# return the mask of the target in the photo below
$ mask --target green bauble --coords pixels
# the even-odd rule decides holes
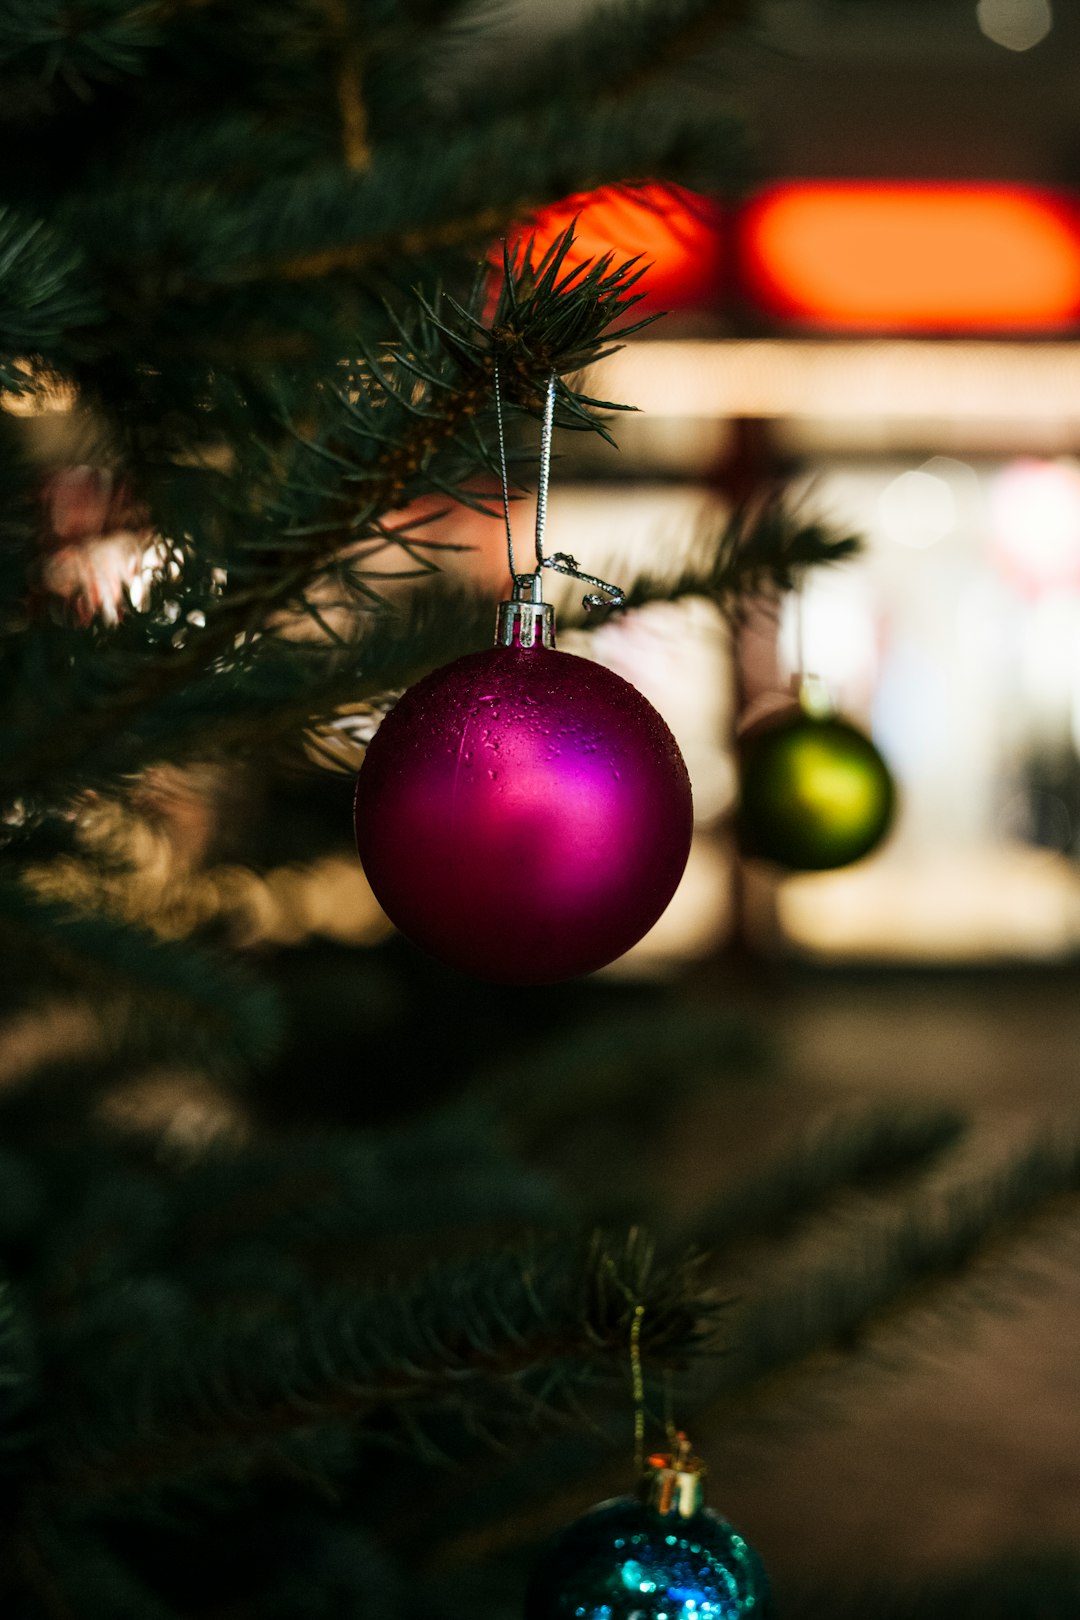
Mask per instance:
[[[800,709],[752,734],[744,745],[740,805],[736,824],[743,853],[770,860],[792,870],[810,871],[842,868],[866,856],[880,844],[891,824],[897,795],[890,771],[873,742],[855,726],[836,716],[817,717]]]
[[[721,1518],[701,1503],[700,1474],[673,1458],[655,1458],[643,1499],[624,1497],[600,1504],[572,1523],[549,1548],[532,1573],[525,1605],[525,1620],[769,1620],[773,1613],[767,1580],[756,1552]]]

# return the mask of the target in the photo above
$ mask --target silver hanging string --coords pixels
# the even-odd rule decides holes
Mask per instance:
[[[546,524],[551,461],[556,383],[554,370],[548,379],[542,423],[535,528],[535,549],[537,574],[546,566],[543,551],[543,541]]]
[[[501,392],[501,385],[499,361],[496,356],[494,364],[494,398],[495,402],[504,522],[507,545],[509,568],[512,581],[516,584],[517,578],[514,555],[510,510],[510,499]]]
[[[605,581],[582,570],[572,555],[560,552],[544,559],[542,566],[595,586],[607,595],[601,595],[594,592],[586,593],[582,599],[583,605],[588,611],[606,607],[621,608],[625,606],[625,592],[621,587]]]
[[[619,587],[582,570],[573,556],[561,552],[545,558],[543,547],[547,516],[557,379],[554,370],[548,378],[542,424],[536,514],[535,541],[536,567],[533,573],[518,574],[514,553],[510,509],[509,479],[506,449],[499,360],[495,357],[493,375],[503,512],[507,544],[508,567],[516,595],[529,595],[533,601],[541,600],[540,581],[544,568],[581,580],[598,588],[582,597],[586,610],[608,607],[619,608],[625,605],[625,592]]]

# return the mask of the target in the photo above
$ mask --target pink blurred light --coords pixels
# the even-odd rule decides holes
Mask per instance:
[[[1080,589],[1080,468],[1068,461],[1044,461],[1027,458],[1010,463],[991,483],[989,499],[992,541],[996,560],[1015,585],[1033,595],[1060,588]]]

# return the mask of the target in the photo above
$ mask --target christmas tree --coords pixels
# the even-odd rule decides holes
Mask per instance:
[[[746,173],[738,126],[675,91],[677,75],[749,22],[742,0],[656,0],[603,10],[521,63],[492,62],[456,0],[22,1],[0,20],[0,107],[8,131],[0,219],[1,517],[4,1043],[0,1169],[5,1614],[16,1620],[516,1614],[527,1562],[548,1533],[629,1476],[631,1344],[651,1421],[669,1399],[685,1424],[792,1379],[823,1353],[854,1352],[879,1320],[927,1299],[1077,1187],[1077,1149],[1036,1147],[934,1203],[922,1191],[963,1130],[951,1112],[859,1110],[707,1198],[674,1203],[641,1176],[636,1148],[681,1096],[751,1084],[762,1043],[736,1016],[605,983],[498,992],[428,962],[399,941],[359,951],[312,907],[350,873],[350,776],[324,767],[351,761],[397,694],[437,664],[490,643],[494,602],[445,573],[433,508],[464,504],[497,516],[497,375],[518,476],[553,373],[557,433],[609,432],[610,409],[588,396],[583,370],[635,327],[641,265],[519,245],[501,261],[492,246],[545,201],[644,176],[714,191]],[[628,583],[631,608],[656,596],[705,595],[731,611],[851,547],[773,501],[739,513],[690,572]],[[1077,1573],[1069,1561],[979,1572],[930,1593],[781,1591],[786,1614],[1073,1616]],[[842,1264],[799,1243],[852,1187],[866,1199],[864,1228]]]

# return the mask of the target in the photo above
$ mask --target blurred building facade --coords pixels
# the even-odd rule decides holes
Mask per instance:
[[[692,748],[706,861],[693,864],[677,906],[639,958],[704,949],[732,926],[733,850],[723,828],[737,788],[730,741],[755,684],[787,689],[801,656],[842,710],[870,729],[898,778],[903,811],[883,852],[842,873],[787,876],[756,868],[738,875],[754,902],[738,912],[760,946],[831,960],[967,962],[1068,959],[1080,944],[1080,123],[1072,88],[1080,55],[1080,13],[1047,0],[911,1],[772,0],[759,41],[737,46],[738,72],[697,82],[693,94],[734,96],[756,133],[772,182],[745,196],[619,206],[604,198],[593,220],[617,251],[645,251],[674,314],[608,362],[598,392],[641,409],[619,423],[620,457],[591,445],[565,456],[552,509],[560,544],[616,578],[643,560],[672,567],[752,484],[784,480],[813,511],[866,539],[859,561],[812,578],[775,624],[757,627],[773,656],[738,676],[737,650],[706,614],[666,637],[680,649],[665,672],[655,633],[612,628],[596,646],[648,690]]]

